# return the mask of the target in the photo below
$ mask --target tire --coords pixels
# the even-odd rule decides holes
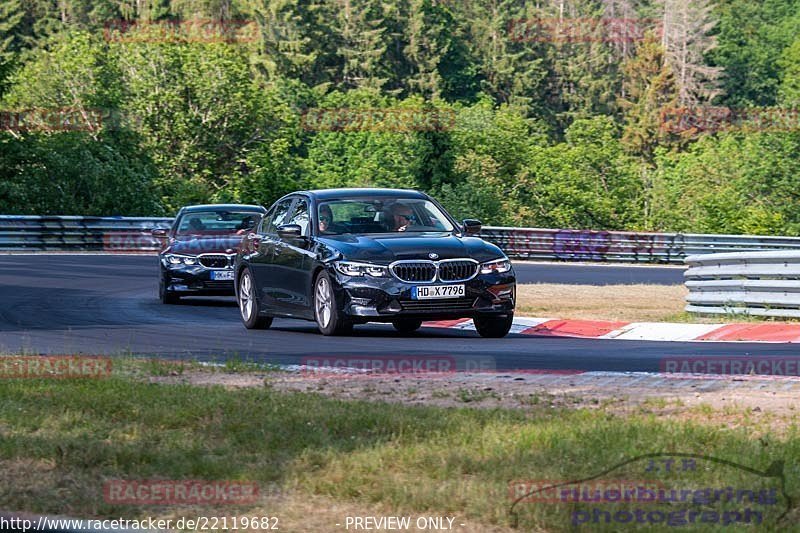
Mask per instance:
[[[268,317],[260,316],[260,305],[255,295],[255,290],[252,275],[247,267],[242,272],[238,279],[237,301],[244,326],[248,329],[268,329],[272,324],[274,318]]]
[[[349,334],[353,328],[353,323],[347,320],[339,310],[333,290],[333,286],[330,277],[326,272],[321,271],[314,282],[313,300],[314,316],[319,330],[323,335],[327,336]]]
[[[180,303],[180,296],[174,293],[170,292],[166,290],[163,280],[159,283],[159,297],[162,303],[168,305],[175,305]]]
[[[397,319],[392,322],[393,326],[398,332],[406,334],[412,333],[420,328],[422,324],[422,320],[412,319]]]
[[[475,327],[481,337],[488,338],[501,338],[506,336],[509,332],[513,323],[514,314],[511,313],[504,317],[476,317],[474,320]]]

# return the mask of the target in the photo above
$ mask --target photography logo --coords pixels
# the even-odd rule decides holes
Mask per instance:
[[[763,470],[728,460],[700,454],[664,452],[641,455],[611,466],[594,475],[568,481],[558,480],[510,481],[509,486],[509,515],[513,528],[532,520],[538,527],[561,529],[610,529],[644,528],[648,530],[668,530],[672,527],[704,530],[724,527],[781,528],[787,525],[789,514],[797,505],[787,491],[784,461],[776,460]]]

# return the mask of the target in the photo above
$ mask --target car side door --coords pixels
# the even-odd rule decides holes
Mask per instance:
[[[277,227],[282,225],[291,207],[293,199],[289,198],[277,202],[262,219],[257,232],[246,237],[250,241],[247,245],[254,249],[249,259],[249,264],[253,276],[256,292],[258,294],[261,305],[266,309],[278,309],[274,296],[276,285],[274,270],[275,251],[278,240],[277,233]]]
[[[277,285],[274,296],[281,308],[286,314],[306,318],[311,317],[311,308],[309,300],[309,294],[311,283],[310,278],[314,263],[311,250],[311,231],[310,200],[305,197],[297,197],[285,222],[286,225],[295,225],[300,227],[301,233],[300,237],[283,237],[279,235],[276,243],[274,265],[275,280]]]

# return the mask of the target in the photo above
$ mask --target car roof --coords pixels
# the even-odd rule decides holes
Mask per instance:
[[[239,204],[205,204],[203,205],[196,205],[186,206],[182,208],[183,212],[214,211],[241,211],[266,212],[265,208],[257,205]]]
[[[391,197],[420,198],[424,199],[428,197],[423,193],[418,191],[406,189],[370,188],[339,188],[335,189],[321,189],[305,191],[300,191],[294,194],[306,194],[314,197],[320,200],[326,200],[347,197]]]

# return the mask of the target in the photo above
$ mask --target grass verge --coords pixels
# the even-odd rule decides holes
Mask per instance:
[[[308,515],[320,501],[347,514],[364,511],[422,516],[454,516],[462,531],[505,530],[515,523],[522,530],[560,531],[569,529],[575,513],[584,508],[622,509],[632,504],[521,504],[511,511],[510,481],[518,480],[572,480],[590,477],[611,469],[604,479],[643,479],[694,489],[701,487],[753,487],[774,482],[736,468],[719,468],[709,463],[693,471],[653,471],[645,461],[612,469],[626,459],[649,453],[695,453],[728,460],[762,472],[783,460],[787,494],[799,495],[800,432],[795,424],[781,437],[753,436],[753,421],[743,420],[735,429],[688,421],[666,421],[643,411],[620,417],[603,410],[551,408],[544,404],[522,410],[416,407],[377,402],[343,401],[314,394],[277,392],[268,387],[234,390],[218,387],[152,384],[140,378],[175,371],[166,366],[126,361],[107,379],[77,380],[9,379],[0,381],[0,509],[90,517],[184,516],[189,508],[110,505],[103,498],[103,484],[110,479],[177,479],[244,480],[281,488],[287,499],[261,502],[250,508],[202,510],[204,515],[268,513],[295,517],[296,530],[336,530],[334,522],[326,528]],[[779,507],[760,507],[766,518],[761,530],[788,530],[800,519],[796,509],[780,524],[768,525]],[[591,530],[619,530],[619,524],[592,523]],[[691,530],[717,531],[722,525],[696,524]],[[334,514],[324,520],[341,522],[346,516]]]

